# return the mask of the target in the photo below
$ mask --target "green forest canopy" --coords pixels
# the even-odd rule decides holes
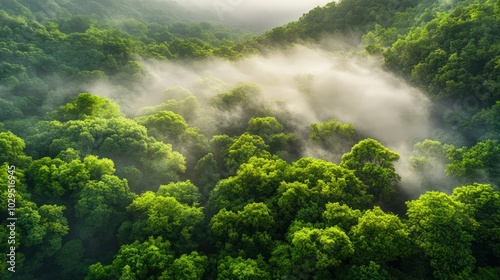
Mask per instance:
[[[500,1],[463,0],[449,1],[344,0],[311,10],[297,21],[250,38],[220,23],[186,21],[172,9],[153,9],[136,1],[49,1],[41,6],[38,1],[16,0],[0,4],[0,183],[2,205],[7,205],[10,166],[15,165],[16,231],[16,274],[9,272],[6,253],[0,257],[1,279],[500,279],[500,98],[499,93]],[[351,36],[365,47],[364,54],[382,58],[385,68],[426,93],[432,103],[432,115],[442,130],[453,129],[453,134],[438,134],[416,141],[409,163],[413,174],[421,180],[427,191],[416,199],[407,198],[395,165],[401,156],[376,139],[366,138],[352,125],[333,119],[311,124],[307,131],[299,130],[287,109],[265,103],[259,85],[240,83],[203,102],[194,92],[179,88],[168,89],[163,103],[141,109],[135,116],[125,115],[114,100],[78,90],[81,84],[101,80],[130,89],[145,78],[142,59],[173,60],[185,63],[216,57],[233,60],[279,48],[286,48],[303,41],[318,42],[331,34]],[[305,147],[317,147],[339,154],[339,163],[303,156]],[[427,174],[441,169],[457,187],[445,191]],[[1,227],[0,236],[6,241],[10,229]],[[211,135],[202,125],[213,119]],[[9,244],[2,242],[0,251],[9,252]],[[6,223],[7,213],[2,210],[0,219]]]

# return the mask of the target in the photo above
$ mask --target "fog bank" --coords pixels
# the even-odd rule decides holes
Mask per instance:
[[[295,0],[290,0],[286,1],[282,0],[269,1],[261,0],[192,0],[180,1],[173,1],[183,7],[193,19],[213,20],[220,21],[231,25],[242,26],[254,31],[261,31],[270,29],[298,19],[305,13],[317,6],[324,6],[332,0],[311,0],[307,1]]]

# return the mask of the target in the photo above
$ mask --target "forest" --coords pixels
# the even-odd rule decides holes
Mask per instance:
[[[12,0],[0,2],[0,208],[0,279],[121,279],[229,279],[361,279],[500,279],[500,0],[338,0],[305,12],[298,20],[261,32],[225,22],[223,17],[204,20],[202,10],[191,12],[175,1],[135,0]],[[220,1],[212,8],[229,18],[241,1]]]

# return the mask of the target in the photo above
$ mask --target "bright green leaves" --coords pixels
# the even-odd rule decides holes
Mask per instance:
[[[347,138],[347,139],[352,138],[356,135],[352,124],[343,124],[335,120],[330,121],[324,122],[319,124],[313,123],[310,128],[311,131],[310,138],[315,141],[325,141],[330,138],[336,135]]]
[[[448,157],[452,163],[446,165],[447,174],[456,176],[466,183],[476,182],[485,183],[489,181],[496,184],[500,183],[498,179],[500,176],[500,144],[495,140],[490,140],[483,142],[479,142],[471,148],[464,147],[456,149],[451,149],[448,153]]]
[[[296,228],[292,227],[288,237],[289,243],[280,245],[275,248],[270,263],[279,268],[279,272],[276,272],[277,277],[283,277],[287,278],[291,277],[308,278],[315,276],[315,279],[324,279],[324,277],[332,278],[330,271],[337,267],[354,253],[354,248],[346,233],[336,227],[330,227],[323,229],[314,228],[306,226],[300,226]]]
[[[263,117],[261,118],[253,118],[249,120],[247,132],[251,133],[251,134],[260,136],[269,147],[268,151],[274,154],[278,154],[282,158],[287,159],[291,157],[294,158],[298,158],[300,147],[299,139],[292,133],[285,133],[283,125],[279,123],[275,117]]]
[[[241,257],[234,258],[230,257],[225,257],[219,264],[217,269],[218,273],[217,279],[220,280],[267,280],[271,279],[270,274],[267,270],[268,269],[265,263],[260,259],[255,260],[253,259],[245,259]]]
[[[353,210],[353,209],[346,205],[342,205],[337,202],[335,203],[330,203],[326,204],[326,210],[322,213],[323,223],[327,226],[336,226],[347,232],[355,225],[358,224],[358,220],[362,215],[361,211],[357,210]]]
[[[268,135],[277,134],[283,132],[283,126],[273,117],[265,117],[261,118],[251,118],[248,124],[249,125],[247,131],[252,134],[261,136],[264,135]]]
[[[102,176],[109,175],[113,175],[115,170],[113,162],[108,159],[101,159],[91,155],[84,158],[83,162],[77,159],[65,162],[58,158],[52,159],[46,157],[32,162],[27,172],[27,178],[28,182],[34,189],[34,194],[47,198],[54,199],[62,196],[66,193],[74,194],[82,190],[89,180],[101,180]]]
[[[51,159],[47,157],[34,161],[28,169],[27,176],[28,181],[34,189],[34,194],[38,196],[55,198],[53,197],[60,197],[68,191],[77,191],[83,188],[84,185],[90,178],[89,174],[84,165],[78,160],[71,161],[70,163],[66,163],[59,159]]]
[[[157,113],[143,117],[138,118],[137,121],[139,124],[143,125],[148,129],[148,133],[152,136],[159,140],[163,140],[167,143],[172,142],[178,142],[181,135],[184,134],[188,126],[183,117],[170,111],[159,111]]]
[[[339,161],[342,154],[348,151],[348,149],[354,145],[356,136],[354,126],[351,124],[343,124],[336,120],[331,120],[318,124],[314,123],[310,125],[310,130],[309,139],[312,140],[312,143],[327,151],[332,155],[332,161],[337,162]]]
[[[128,222],[123,225],[121,231],[122,238],[129,240],[144,240],[149,236],[162,236],[173,242],[175,248],[186,248],[191,247],[193,242],[191,239],[195,226],[203,219],[202,207],[188,206],[179,202],[173,197],[167,197],[150,192],[146,192],[133,200],[126,210],[133,216],[132,222]]]
[[[349,271],[347,279],[352,280],[383,280],[390,279],[390,276],[388,272],[378,264],[375,262],[371,261],[368,265],[353,266]]]
[[[71,120],[62,123],[57,121],[43,121],[38,123],[34,129],[35,134],[27,140],[32,151],[37,147],[35,154],[39,156],[56,156],[63,150],[70,148],[78,151],[81,156],[92,154],[109,158],[115,161],[117,165],[117,174],[131,180],[133,189],[153,189],[161,185],[178,179],[178,174],[185,172],[185,159],[181,154],[173,151],[170,145],[157,141],[147,135],[147,129],[133,121],[122,117],[108,118],[95,117],[78,120]],[[135,179],[143,177],[143,181]]]
[[[171,183],[167,185],[162,185],[157,192],[157,195],[168,197],[174,197],[178,202],[189,205],[192,205],[200,202],[201,196],[197,187],[189,181],[181,182]]]
[[[75,215],[82,220],[82,229],[80,230],[81,240],[87,240],[92,237],[100,231],[109,232],[116,231],[119,225],[125,218],[122,211],[132,200],[133,196],[130,191],[126,180],[122,180],[115,176],[109,175],[103,175],[99,181],[89,181],[79,193],[77,202],[75,206]],[[105,235],[100,236],[103,240]]]
[[[10,165],[14,165],[18,168],[22,168],[26,166],[26,165],[30,163],[30,158],[24,154],[25,142],[20,138],[11,132],[0,132],[0,164],[7,163]]]
[[[230,173],[234,173],[238,167],[242,164],[247,162],[251,157],[270,158],[271,154],[267,152],[268,146],[261,137],[247,133],[237,137],[229,147],[227,156],[225,160],[227,166],[230,171]]]
[[[353,170],[355,174],[364,184],[368,186],[368,192],[372,194],[377,198],[381,198],[387,196],[393,192],[395,184],[399,182],[400,176],[395,171],[394,162],[400,159],[400,155],[382,146],[378,141],[371,139],[366,139],[361,141],[353,147],[349,153],[345,154],[342,158],[341,166],[350,170]]]
[[[312,269],[325,269],[337,266],[345,259],[351,255],[354,251],[353,247],[347,235],[341,230],[335,227],[331,227],[324,229],[313,229],[305,227],[293,233],[291,237],[292,255],[292,259],[297,263],[304,261],[306,266]]]
[[[69,231],[68,222],[63,213],[66,207],[54,205],[43,205],[38,207],[33,203],[26,203],[25,206],[16,209],[16,214],[17,218],[16,225],[23,225],[16,228],[16,243],[13,245],[26,255],[26,261],[20,265],[28,275],[41,267],[44,259],[55,255],[61,249],[63,237],[67,235]]]
[[[281,194],[278,200],[278,206],[282,209],[284,213],[288,214],[289,218],[293,218],[294,214],[301,209],[309,205],[311,193],[308,185],[303,183],[298,182],[288,183],[282,182],[278,189],[278,193]]]
[[[228,253],[235,252],[242,249],[247,255],[256,257],[259,254],[264,254],[271,249],[271,238],[270,233],[274,225],[274,219],[270,209],[263,203],[252,203],[246,205],[242,211],[234,212],[223,209],[212,218],[210,224],[210,228],[217,241],[218,246],[227,250],[230,249]]]
[[[408,253],[410,246],[409,232],[398,216],[391,214],[387,214],[377,207],[372,210],[368,210],[359,219],[358,224],[354,226],[349,234],[356,250],[353,259],[357,262],[367,264],[373,260],[380,264],[393,261],[400,257],[404,256]],[[325,212],[323,216],[329,213]]]
[[[136,119],[138,123],[145,126],[148,130],[148,134],[156,139],[165,143],[172,144],[174,150],[178,151],[186,155],[188,167],[193,167],[200,158],[208,152],[208,142],[204,135],[200,134],[198,128],[188,126],[188,125],[182,116],[170,111],[160,111],[151,115],[140,117]]]
[[[282,160],[266,159],[253,157],[249,162],[244,164],[239,168],[237,176],[232,177],[220,181],[214,189],[211,195],[209,204],[210,210],[214,209],[214,214],[224,208],[229,209],[241,209],[250,202],[263,202],[271,198],[275,193],[281,182],[284,178],[284,171],[288,168],[288,164]]]
[[[50,113],[49,115],[53,120],[65,121],[83,119],[90,117],[107,118],[115,118],[120,117],[123,115],[115,102],[105,97],[100,97],[87,93],[80,93],[73,101],[61,107],[57,110]]]
[[[408,218],[408,227],[411,236],[416,245],[422,249],[426,256],[430,261],[430,266],[434,269],[433,273],[436,278],[452,278],[456,279],[461,278],[467,278],[472,271],[475,260],[472,255],[471,246],[473,238],[472,234],[477,225],[475,221],[469,216],[465,205],[440,192],[428,192],[421,196],[418,200],[407,202],[408,208],[407,214]]]
[[[309,158],[302,158],[291,165],[286,176],[286,182],[292,182],[297,181],[305,184],[309,187],[312,200],[320,205],[324,205],[329,202],[340,202],[356,208],[364,208],[373,201],[371,196],[365,193],[366,188],[352,172],[342,167],[326,161]]]
[[[173,252],[171,249],[171,243],[161,237],[155,238],[151,237],[144,242],[135,241],[134,243],[122,246],[111,264],[105,266],[100,263],[93,264],[89,268],[89,272],[85,279],[89,280],[106,279],[121,279],[126,275],[129,277],[124,279],[157,279],[167,269],[168,265],[172,263],[174,259]]]
[[[466,205],[470,214],[480,225],[474,233],[474,253],[479,264],[492,264],[500,260],[500,191],[494,190],[491,185],[475,184],[470,186],[466,186],[454,189],[452,196],[453,199]]]
[[[174,261],[167,271],[163,273],[162,277],[158,279],[185,280],[201,280],[203,276],[207,266],[208,258],[199,254],[198,252],[193,252],[188,255],[184,254]]]
[[[18,209],[19,222],[25,225],[25,235],[22,242],[24,246],[29,247],[44,244],[49,246],[42,246],[45,255],[49,256],[54,254],[60,248],[63,236],[67,234],[69,230],[66,218],[63,216],[64,206],[48,205],[43,205],[40,207],[22,207]]]

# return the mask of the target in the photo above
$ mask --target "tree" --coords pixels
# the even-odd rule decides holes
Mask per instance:
[[[57,110],[49,113],[48,117],[53,120],[65,121],[83,119],[88,117],[111,118],[115,118],[122,117],[119,107],[115,102],[105,97],[100,97],[87,93],[80,93],[73,101],[61,107]]]
[[[248,162],[241,165],[236,176],[219,181],[211,194],[207,208],[207,212],[215,214],[222,209],[233,210],[240,210],[249,203],[254,202],[264,202],[272,198],[275,194],[281,182],[285,177],[284,171],[289,167],[285,161],[277,159],[269,159],[253,157]]]
[[[358,225],[358,220],[362,215],[361,211],[357,210],[358,209],[353,209],[346,205],[337,202],[331,203],[326,204],[326,210],[322,213],[323,222],[326,226],[330,227],[337,226],[345,232],[349,232],[353,226]]]
[[[373,196],[366,194],[366,187],[362,183],[355,175],[352,171],[327,161],[309,158],[302,158],[291,165],[284,177],[287,182],[300,182],[306,184],[311,191],[312,200],[323,208],[318,214],[318,219],[324,210],[324,206],[330,202],[340,202],[354,208],[364,208],[372,202]]]
[[[217,271],[218,272],[217,279],[220,280],[230,280],[234,279],[241,280],[252,280],[267,279],[271,279],[270,274],[267,269],[267,266],[263,260],[259,259],[256,260],[252,259],[244,259],[241,257],[233,258],[228,256],[221,260],[219,263]]]
[[[166,143],[173,143],[177,144],[180,140],[180,136],[185,133],[188,126],[183,117],[170,111],[160,111],[154,114],[138,118],[136,120],[139,124],[144,125],[148,130],[148,134],[156,138],[156,139],[164,141]]]
[[[163,236],[173,243],[174,250],[184,252],[195,245],[191,237],[197,224],[203,220],[202,207],[190,206],[182,204],[172,197],[167,197],[153,193],[148,191],[135,198],[127,208],[127,212],[131,214],[133,218],[131,222],[127,221],[120,227],[120,235],[122,240],[145,240],[150,236]]]
[[[352,148],[350,152],[343,155],[340,166],[354,171],[355,175],[366,185],[368,186],[368,192],[378,198],[385,197],[394,192],[394,186],[400,180],[400,176],[395,171],[394,162],[400,159],[400,155],[384,147],[382,144],[375,140],[371,139],[366,139],[361,141]]]
[[[212,153],[208,153],[197,162],[194,168],[193,173],[191,177],[195,185],[198,186],[201,196],[201,201],[205,204],[208,200],[210,193],[220,179],[220,176],[218,172],[217,164]]]
[[[350,268],[349,273],[347,279],[351,280],[382,280],[391,279],[389,273],[383,268],[378,264],[376,262],[370,261],[368,265],[362,265],[358,266],[356,265]]]
[[[49,199],[53,201],[57,201],[63,196],[68,193],[73,194],[82,189],[90,177],[89,173],[84,164],[77,160],[66,163],[58,158],[52,159],[48,157],[45,157],[41,159],[33,161],[28,170],[27,171],[27,181],[33,189],[33,194],[40,199]]]
[[[11,132],[0,132],[0,162],[4,163],[8,163],[10,165],[14,165],[18,168],[25,168],[30,162],[32,159],[25,155],[23,151],[25,147],[25,142],[20,138]]]
[[[206,256],[201,255],[195,251],[188,255],[184,254],[179,257],[180,258],[175,259],[171,266],[162,275],[159,279],[184,280],[201,280],[205,272],[208,260]]]
[[[23,117],[23,115],[22,111],[11,102],[2,98],[0,98],[0,121],[4,121],[13,119],[17,119]]]
[[[332,154],[336,156],[336,160],[343,153],[348,151],[349,146],[350,147],[354,144],[355,132],[354,126],[351,124],[343,124],[335,120],[331,120],[320,124],[314,123],[310,125],[310,132],[309,137],[314,143],[318,143],[322,147]]]
[[[113,262],[109,265],[104,265],[99,262],[90,266],[88,273],[85,279],[89,280],[108,279],[123,279],[144,279],[158,279],[162,274],[174,260],[174,254],[171,248],[171,243],[161,237],[154,238],[150,236],[146,241],[142,242],[136,241],[130,244],[123,245],[115,256]],[[124,278],[125,274],[130,278]]]
[[[275,117],[264,117],[260,118],[253,118],[249,120],[247,131],[252,134],[260,136],[269,147],[269,152],[276,154],[285,159],[290,157],[295,158],[299,157],[300,144],[298,138],[292,133],[285,133],[283,126],[279,123]]]
[[[467,279],[470,275],[474,267],[475,260],[472,255],[471,246],[473,238],[472,234],[476,226],[476,222],[468,215],[466,207],[463,203],[454,200],[445,194],[440,192],[431,191],[424,194],[417,200],[407,202],[408,208],[407,214],[408,218],[407,222],[411,240],[421,249],[429,261],[432,268],[434,277],[446,279]]]
[[[126,180],[123,180],[113,175],[103,175],[99,181],[90,181],[86,183],[84,188],[79,192],[75,208],[75,215],[82,220],[79,226],[80,239],[84,241],[91,241],[96,246],[109,243],[113,240],[120,224],[126,219],[122,209],[131,203],[133,195],[130,191]],[[94,237],[99,234],[99,239]]]
[[[239,166],[244,163],[248,162],[251,157],[271,158],[271,154],[267,150],[269,146],[265,144],[262,138],[256,135],[252,135],[248,133],[246,133],[233,140],[232,144],[228,147],[228,154],[226,158],[225,157],[225,162],[230,174],[234,174]]]
[[[375,261],[379,264],[383,264],[389,262],[394,261],[401,257],[405,256],[408,252],[410,248],[409,232],[406,227],[396,215],[384,213],[378,206],[372,210],[368,210],[360,217],[357,225],[353,226],[349,235],[353,243],[355,250],[353,260],[362,264],[370,264],[371,261]]]
[[[453,175],[459,178],[462,182],[469,183],[475,182],[486,183],[490,181],[495,184],[500,185],[500,158],[500,143],[495,140],[490,140],[483,142],[479,142],[471,148],[464,147],[456,149],[450,149],[448,152],[448,157],[451,163],[446,165],[446,171],[449,175]]]
[[[464,204],[472,217],[478,222],[479,226],[473,234],[474,239],[473,244],[473,252],[478,262],[478,266],[489,265],[494,266],[500,259],[500,193],[490,185],[476,183],[473,185],[460,187],[453,190],[452,197],[454,200]]]
[[[33,203],[29,202],[16,209],[17,220],[16,224],[23,225],[18,233],[21,238],[16,241],[16,248],[25,253],[26,259],[23,269],[25,270],[24,274],[34,276],[37,272],[44,264],[44,260],[53,256],[61,249],[63,238],[69,231],[68,222],[62,213],[66,208],[65,206],[51,205],[43,205],[38,207]]]
[[[413,152],[409,159],[410,170],[414,172],[419,177],[421,186],[427,190],[431,190],[442,186],[442,178],[445,173],[445,164],[450,163],[446,156],[447,152],[453,147],[450,145],[444,144],[438,141],[427,139],[425,140],[414,144]],[[440,185],[435,185],[438,181]]]
[[[354,253],[354,248],[346,233],[337,227],[330,227],[323,229],[313,228],[308,225],[298,225],[290,227],[290,231],[287,237],[289,244],[281,244],[275,247],[270,262],[278,268],[277,277],[284,278],[296,277],[302,279],[307,279],[311,278],[318,279],[333,278],[331,271],[337,267]]]
[[[270,252],[271,242],[271,233],[274,225],[274,221],[272,213],[268,207],[263,203],[252,203],[246,205],[242,211],[234,212],[223,209],[213,217],[210,222],[210,228],[217,241],[217,244],[222,252],[229,250],[228,254],[235,253],[239,250],[245,252],[246,256],[255,257],[260,254],[265,255]]]
[[[189,205],[193,205],[200,202],[201,196],[197,187],[188,180],[184,182],[178,182],[160,186],[156,194],[167,197],[174,197],[178,202]]]

